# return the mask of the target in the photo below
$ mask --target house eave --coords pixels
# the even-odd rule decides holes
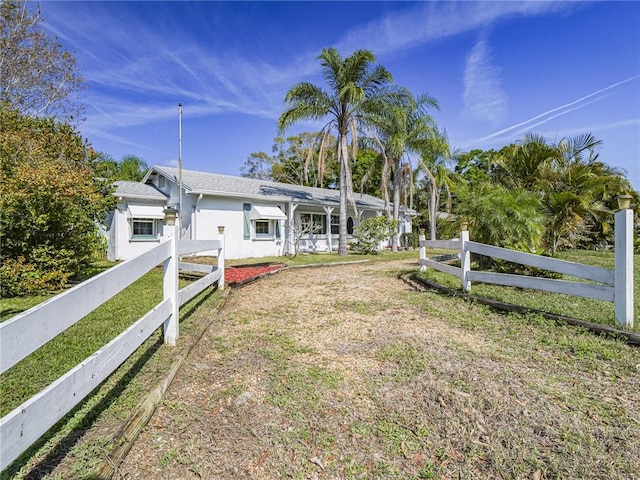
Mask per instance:
[[[122,193],[118,193],[114,192],[113,195],[118,198],[136,199],[145,200],[153,200],[161,202],[166,202],[169,198],[165,196],[161,197],[148,195],[142,195]]]
[[[250,200],[273,202],[276,203],[280,202],[293,203],[304,205],[326,207],[339,207],[339,201],[306,200],[289,196],[273,196],[249,194],[233,192],[206,190],[193,190],[189,192],[189,194],[229,198],[238,198]],[[384,206],[379,206],[359,203],[356,198],[356,206],[363,209],[380,210],[384,210]],[[352,206],[350,201],[348,207]]]

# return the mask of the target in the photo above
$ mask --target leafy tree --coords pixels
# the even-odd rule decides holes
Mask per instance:
[[[272,174],[272,170],[274,162],[274,159],[265,152],[254,152],[249,155],[241,169],[242,176],[245,177],[263,180],[273,180]]]
[[[272,155],[262,152],[252,153],[245,161],[245,165],[241,168],[243,176],[292,184],[310,186],[323,188],[335,186],[337,182],[337,170],[335,142],[335,137],[328,135],[323,145],[322,141],[324,136],[323,132],[311,133],[306,132],[286,138],[276,136],[272,149]]]
[[[613,206],[615,196],[633,190],[621,172],[600,162],[596,150],[603,143],[590,134],[561,139],[558,143],[553,143],[538,135],[528,134],[518,143],[504,148],[496,155],[497,167],[495,174],[497,181],[510,188],[525,188],[539,194],[549,218],[545,239],[546,246],[554,255],[560,247],[571,247],[607,235],[612,228],[613,216],[608,206]]]
[[[484,151],[479,149],[475,149],[468,152],[461,153],[456,157],[455,168],[455,172],[464,177],[466,183],[471,186],[481,184],[491,180],[494,173],[494,158],[497,152],[493,150]]]
[[[330,131],[335,128],[337,132],[340,200],[339,205],[339,255],[347,255],[347,199],[350,197],[355,209],[352,182],[352,158],[357,157],[357,131],[365,116],[374,112],[380,112],[392,105],[402,101],[407,97],[407,92],[391,85],[392,75],[383,67],[375,64],[375,56],[368,50],[358,50],[344,60],[335,48],[322,49],[319,59],[328,90],[307,82],[300,83],[292,87],[284,98],[289,108],[279,118],[278,127],[281,132],[296,122],[303,120],[319,120],[329,117],[329,122],[322,128],[323,138],[321,145],[325,144]],[[349,150],[349,136],[351,140],[351,154]]]
[[[10,109],[2,109],[0,116],[0,168],[1,172],[0,221],[0,240],[2,244],[0,255],[0,281],[3,286],[2,296],[30,293],[42,289],[58,289],[71,277],[87,265],[99,241],[96,224],[116,205],[107,181],[95,181],[91,171],[91,164],[97,154],[71,126],[50,119],[26,117]]]
[[[79,121],[84,108],[72,100],[73,95],[80,91],[83,86],[83,80],[76,71],[76,61],[73,55],[62,47],[55,38],[48,37],[41,26],[42,19],[39,7],[34,13],[27,8],[27,2],[4,0],[0,3],[0,69],[2,80],[0,91],[0,109],[9,106],[28,116],[52,116],[65,121]]]
[[[382,196],[383,161],[383,157],[379,152],[372,148],[367,147],[367,145],[361,145],[358,149],[356,158],[353,167],[352,177],[354,183],[358,188],[360,192],[378,197]]]
[[[146,162],[140,158],[134,155],[127,155],[122,158],[118,164],[118,170],[117,174],[119,180],[141,181],[149,168]]]

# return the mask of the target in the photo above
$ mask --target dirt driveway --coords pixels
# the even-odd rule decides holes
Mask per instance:
[[[219,316],[191,354],[118,473],[118,478],[130,479],[427,478],[633,478],[640,469],[640,436],[638,352],[624,345],[538,319],[500,315],[458,299],[413,291],[396,277],[400,270],[415,270],[415,262],[386,262],[287,270],[233,292]],[[574,347],[558,348],[557,338],[569,345],[579,341],[584,354],[577,354]],[[611,345],[611,358],[588,355]]]

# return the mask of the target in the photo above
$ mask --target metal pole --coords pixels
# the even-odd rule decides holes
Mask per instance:
[[[180,103],[178,104],[179,114],[179,156],[178,160],[179,178],[179,206],[180,230],[179,237],[182,238],[182,225],[183,217],[182,219],[183,206],[182,195],[183,197],[182,186],[182,104]]]

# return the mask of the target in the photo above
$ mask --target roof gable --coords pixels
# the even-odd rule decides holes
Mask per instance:
[[[134,198],[154,200],[166,201],[168,197],[151,185],[139,182],[121,180],[113,182],[116,189],[113,194],[117,197]]]

